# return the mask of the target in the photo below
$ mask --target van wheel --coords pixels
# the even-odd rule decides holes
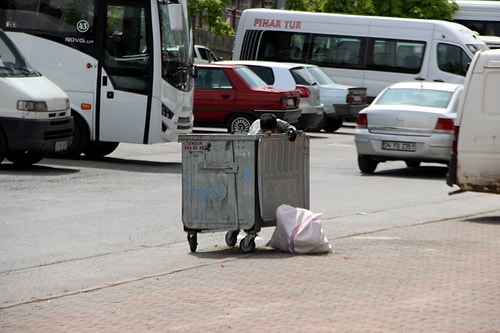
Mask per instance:
[[[49,155],[50,157],[59,158],[72,159],[77,158],[84,152],[88,145],[90,140],[90,136],[88,128],[84,119],[79,115],[75,112],[73,112],[72,115],[74,119],[73,141],[70,147],[66,151],[51,153]]]
[[[328,119],[324,128],[327,132],[334,132],[338,130],[343,124],[343,119],[341,118],[337,119]]]
[[[248,133],[251,125],[254,119],[249,116],[245,115],[233,115],[229,120],[227,124],[227,129],[229,133]]]
[[[85,156],[90,159],[98,159],[110,154],[118,147],[119,143],[117,142],[102,142],[90,141],[86,148],[84,152]]]
[[[25,167],[30,166],[41,161],[45,156],[46,155],[45,153],[37,152],[31,152],[27,151],[25,152],[14,152],[10,153],[7,155],[7,159],[17,166],[21,167]]]
[[[4,135],[0,129],[0,163],[3,161],[7,153],[7,142]]]
[[[358,166],[360,170],[362,173],[373,174],[378,164],[378,162],[374,160],[370,157],[365,155],[358,155]]]

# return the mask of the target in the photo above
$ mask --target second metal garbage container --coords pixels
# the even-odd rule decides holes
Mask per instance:
[[[240,249],[244,252],[252,252],[255,248],[255,237],[262,227],[276,226],[276,210],[279,205],[284,204],[309,209],[309,138],[305,135],[299,135],[295,142],[289,142],[287,135],[203,134],[181,135],[179,139],[182,145],[182,219],[191,251],[195,253],[197,246],[197,233],[205,232],[226,231],[226,243],[230,246],[236,245],[238,233],[242,230],[247,234],[240,242]]]

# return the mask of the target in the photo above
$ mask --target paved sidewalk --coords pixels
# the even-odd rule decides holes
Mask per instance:
[[[330,241],[334,252],[327,255],[288,255],[260,245],[253,254],[241,254],[237,259],[231,258],[238,249],[219,248],[209,249],[199,248],[199,252],[190,255],[213,259],[215,263],[169,274],[163,274],[97,290],[13,307],[0,310],[0,332],[186,332],[433,332],[500,332],[500,217],[496,215],[470,219],[439,222],[394,229]]]

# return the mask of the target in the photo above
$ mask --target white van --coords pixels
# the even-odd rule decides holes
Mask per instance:
[[[463,94],[457,110],[457,117],[455,123],[455,136],[454,151],[451,157],[447,179],[448,186],[458,185],[458,192],[469,191],[495,193],[500,194],[500,96],[498,88],[500,87],[500,49],[477,52],[468,71],[465,81]]]
[[[1,29],[0,31],[0,90],[1,94],[0,103],[0,163],[6,158],[17,165],[24,166],[31,165],[38,162],[48,153],[67,150],[72,143],[73,133],[73,120],[71,116],[68,96],[63,90],[29,66],[29,65],[12,42]]]
[[[366,87],[370,100],[392,83],[417,79],[442,82],[463,83],[467,67],[476,51],[488,48],[473,31],[459,24],[447,21],[319,13],[266,9],[248,9],[243,12],[238,25],[233,56],[233,60],[269,60],[282,62],[309,63],[318,65],[337,82],[351,86]]]

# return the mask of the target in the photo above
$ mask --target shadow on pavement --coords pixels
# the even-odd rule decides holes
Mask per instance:
[[[462,220],[465,222],[479,223],[483,224],[487,224],[500,225],[500,216],[495,216],[491,215],[493,216],[484,216],[473,218],[469,218]]]

